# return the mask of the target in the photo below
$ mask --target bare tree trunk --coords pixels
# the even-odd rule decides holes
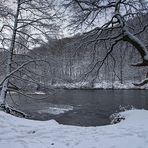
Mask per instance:
[[[17,9],[14,21],[13,31],[10,47],[8,53],[7,61],[6,70],[6,76],[10,74],[11,72],[11,68],[13,55],[15,44],[16,35],[18,23],[18,19],[20,7],[20,0],[17,0]],[[4,82],[2,86],[2,88],[0,96],[0,104],[6,106],[7,106],[6,99],[7,92],[8,88],[9,80],[9,76]]]

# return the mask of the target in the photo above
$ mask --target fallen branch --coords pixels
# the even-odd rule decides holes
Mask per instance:
[[[142,86],[148,83],[148,78],[145,79],[138,83],[133,83],[133,85],[138,86]]]

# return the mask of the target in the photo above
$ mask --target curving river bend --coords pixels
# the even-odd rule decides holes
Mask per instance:
[[[14,94],[11,94],[11,98],[9,102],[9,104],[25,112],[29,115],[29,118],[39,120],[45,120],[54,119],[60,123],[63,124],[74,125],[89,126],[93,126],[104,125],[109,124],[109,117],[112,113],[120,111],[119,110],[119,105],[124,106],[131,105],[136,108],[139,109],[148,109],[148,90],[62,90],[58,89],[54,94],[50,95],[32,94],[30,98],[26,96]]]

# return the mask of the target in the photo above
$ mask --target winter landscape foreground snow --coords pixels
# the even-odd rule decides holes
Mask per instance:
[[[0,148],[148,148],[148,111],[144,110],[131,110],[120,113],[126,119],[117,124],[104,126],[92,127],[81,127],[75,126],[59,125],[56,121],[52,120],[46,121],[36,121],[19,118],[5,113],[0,110]]]

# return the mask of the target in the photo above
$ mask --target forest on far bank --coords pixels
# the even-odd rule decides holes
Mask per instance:
[[[132,63],[137,62],[137,59],[140,59],[138,52],[129,44],[125,42],[121,42],[117,44],[114,50],[104,63],[98,73],[97,71],[100,65],[98,64],[94,69],[94,66],[98,60],[100,60],[104,57],[108,50],[109,46],[109,42],[105,42],[100,40],[94,48],[94,43],[91,43],[91,37],[85,37],[85,34],[77,34],[76,36],[58,39],[53,38],[49,38],[47,43],[42,44],[35,48],[27,52],[22,46],[16,46],[14,57],[15,61],[20,64],[31,59],[44,59],[45,61],[41,61],[29,64],[22,70],[17,72],[11,80],[17,87],[21,88],[25,91],[32,90],[44,90],[51,86],[66,87],[70,87],[70,85],[78,84],[77,88],[78,87],[94,88],[94,84],[100,84],[103,82],[110,84],[115,82],[119,82],[121,84],[126,84],[127,82],[134,83],[143,79],[148,75],[148,68],[131,67]],[[140,30],[142,26],[138,25],[140,21],[144,24],[148,23],[148,16],[147,14],[139,18],[135,18],[127,22],[136,29],[134,31]],[[7,56],[7,52],[0,52],[2,66],[0,67],[1,79],[4,75],[4,70],[6,65],[5,58]],[[148,45],[147,38],[148,40],[148,28],[146,30],[137,36]],[[114,30],[115,34],[118,30]],[[24,78],[23,82],[20,78]],[[18,39],[21,41],[21,38]],[[16,66],[14,63],[14,67]]]

